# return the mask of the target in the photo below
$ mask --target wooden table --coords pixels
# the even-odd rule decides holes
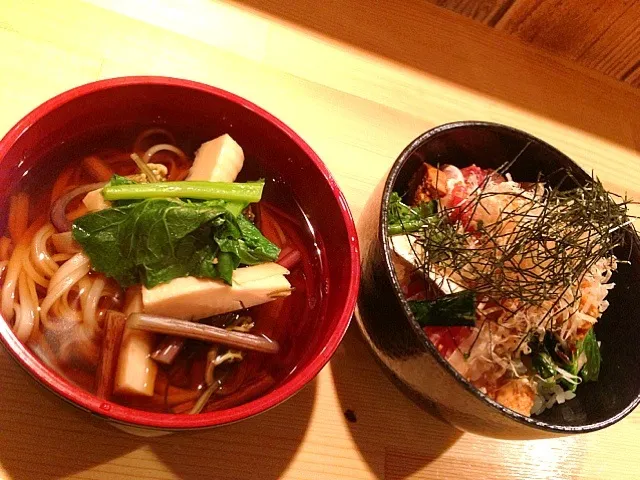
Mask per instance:
[[[344,191],[357,219],[370,192],[404,146],[416,135],[438,124],[459,119],[487,119],[520,127],[552,143],[589,169],[593,168],[610,189],[640,198],[640,94],[627,86],[548,57],[484,27],[417,0],[247,1],[229,5],[207,0],[1,0],[0,11],[0,133],[9,129],[21,116],[51,96],[76,85],[101,78],[135,74],[161,74],[195,79],[227,89],[254,101],[291,125],[324,159]],[[640,410],[615,426],[598,433],[544,441],[516,442],[497,441],[462,433],[422,412],[395,389],[377,366],[353,327],[329,365],[296,397],[257,418],[213,431],[148,439],[132,437],[101,424],[47,396],[2,352],[0,356],[0,476],[18,480],[49,478],[104,479],[289,478],[479,479],[490,478],[640,478]],[[356,422],[347,421],[344,411],[355,411]]]

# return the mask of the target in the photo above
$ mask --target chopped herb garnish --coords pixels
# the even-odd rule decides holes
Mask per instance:
[[[430,219],[437,210],[437,201],[424,202],[414,207],[410,207],[403,203],[400,196],[395,191],[390,195],[388,211],[388,230],[390,235],[395,235],[414,232],[420,230],[429,223]]]

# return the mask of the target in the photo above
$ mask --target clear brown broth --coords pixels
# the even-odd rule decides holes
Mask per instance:
[[[266,178],[263,200],[256,206],[261,213],[258,217],[258,226],[268,238],[286,251],[293,248],[301,253],[301,260],[292,268],[288,278],[295,290],[290,296],[239,313],[251,316],[256,325],[252,332],[266,336],[278,342],[282,348],[276,356],[248,351],[243,361],[225,368],[223,386],[208,404],[208,409],[229,408],[250,400],[276,385],[295,370],[298,363],[304,359],[308,341],[313,335],[324,308],[324,297],[321,278],[326,262],[322,244],[290,188],[258,162],[248,157],[239,181],[261,178]],[[129,153],[133,136],[130,131],[119,130],[98,136],[90,152],[74,146],[85,142],[69,142],[53,150],[34,166],[15,172],[19,179],[12,194],[22,191],[30,195],[30,223],[49,210],[51,193],[54,183],[68,165],[81,161],[83,157],[94,154],[108,160],[118,154]],[[202,390],[208,344],[189,340],[172,366],[160,366],[158,380],[165,388],[151,397],[134,397],[112,396],[111,401],[144,410],[170,413],[174,411],[170,406],[172,389]],[[30,346],[43,360],[72,382],[94,394],[96,365],[78,359],[63,363],[42,353],[52,350],[36,344]],[[176,135],[178,145],[190,158],[201,142],[196,139]],[[136,171],[133,163],[120,162],[113,166],[116,173],[126,175]],[[79,177],[79,184],[95,182],[90,176],[84,174]],[[109,300],[101,302],[100,309],[109,308]],[[2,230],[6,232],[6,212],[2,222]],[[266,377],[273,378],[272,382],[261,382]],[[278,231],[284,233],[285,244],[281,239]],[[46,342],[46,336],[39,336],[42,342]],[[43,297],[45,292],[41,289],[38,296]],[[95,344],[101,345],[98,337]]]

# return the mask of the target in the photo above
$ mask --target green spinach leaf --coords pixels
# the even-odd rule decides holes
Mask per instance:
[[[469,290],[443,296],[433,300],[408,301],[409,305],[418,323],[422,326],[445,326],[449,327],[456,326],[475,326],[476,317],[475,304],[476,297],[474,292]]]
[[[557,371],[557,367],[554,361],[549,353],[545,351],[541,351],[534,354],[532,360],[532,366],[538,373],[542,379],[548,379],[554,377]]]
[[[233,254],[239,259],[240,263],[247,265],[252,265],[265,262],[278,257],[279,253],[279,248],[264,237],[257,227],[243,216],[238,216],[235,222],[229,222],[221,229],[216,234],[216,241],[221,251]]]
[[[553,334],[547,331],[542,342],[535,339],[530,342],[532,366],[544,380],[553,376],[555,381],[571,391],[575,391],[579,383],[578,375],[585,381],[596,381],[599,375],[601,359],[601,354],[592,328],[583,339],[577,342],[572,352],[566,352]],[[585,364],[579,365],[583,354],[586,359]],[[561,373],[561,368],[565,373]],[[569,378],[566,373],[570,374]]]
[[[584,381],[597,381],[599,376],[601,363],[601,356],[600,351],[593,328],[592,328],[580,343],[581,351],[586,355],[586,362],[580,371],[580,375]]]
[[[154,199],[119,201],[110,208],[82,216],[74,222],[72,230],[73,236],[89,257],[93,268],[116,280],[123,287],[141,283],[150,288],[178,277],[192,276],[207,278],[220,278],[230,284],[233,270],[242,264],[249,265],[276,260],[280,252],[279,248],[266,239],[253,224],[239,214],[241,204],[221,200],[191,201],[158,198]],[[120,182],[119,178],[114,177],[113,181]]]

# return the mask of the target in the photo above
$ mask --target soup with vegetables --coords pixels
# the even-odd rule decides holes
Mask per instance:
[[[322,252],[305,215],[284,183],[255,177],[242,183],[236,181],[245,164],[243,148],[227,134],[201,144],[191,159],[170,131],[154,128],[142,132],[128,148],[103,148],[66,166],[48,187],[26,183],[10,199],[4,236],[0,238],[0,309],[13,331],[42,361],[73,382],[104,399],[154,412],[194,414],[229,408],[251,400],[271,389],[275,383],[295,369],[297,351],[291,347],[299,328],[309,327],[318,314],[321,295],[317,276],[322,264]]]

